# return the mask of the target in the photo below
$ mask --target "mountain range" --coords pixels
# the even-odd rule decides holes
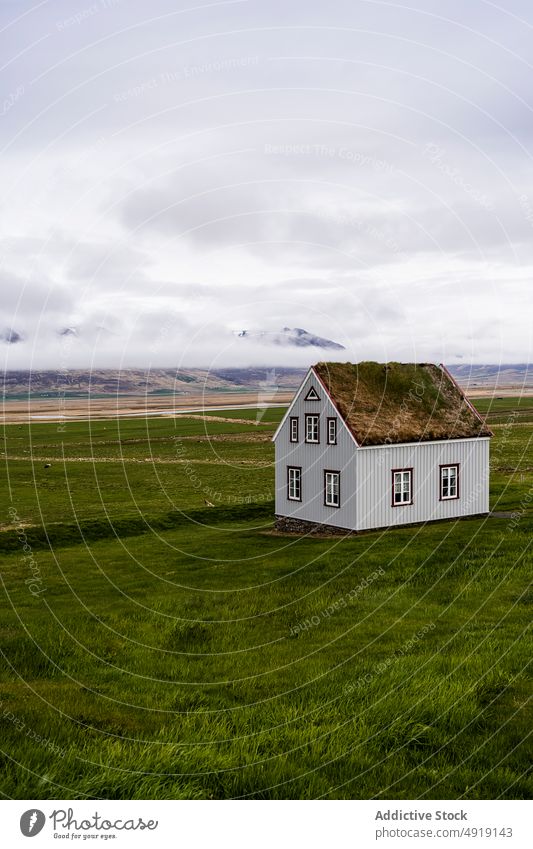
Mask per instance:
[[[207,392],[256,392],[274,394],[278,391],[291,391],[297,388],[306,372],[304,368],[241,367],[237,368],[222,368],[211,370],[198,368],[184,369],[169,368],[139,369],[130,368],[121,370],[107,369],[57,371],[53,370],[31,371],[8,371],[3,374],[3,394],[6,399],[30,395],[42,398],[60,396],[187,395],[199,396]],[[518,389],[533,386],[533,370],[527,364],[505,365],[450,365],[449,370],[462,386],[470,389],[512,386]]]
[[[281,346],[308,347],[336,350],[344,350],[344,346],[336,342],[309,332],[302,328],[293,328],[285,327],[280,331],[256,331],[242,330],[234,334],[239,338],[249,341],[259,341],[263,344]],[[82,339],[88,332],[89,336],[108,332],[103,326],[89,329],[73,326],[58,328],[56,335],[61,338]],[[0,341],[10,345],[22,343],[26,340],[26,336],[12,328],[7,327],[0,331]]]
[[[240,338],[246,340],[259,340],[264,344],[268,344],[280,346],[309,347],[336,350],[345,350],[344,346],[338,343],[323,337],[318,336],[302,328],[293,328],[285,327],[280,331],[251,331],[245,330],[239,331],[236,335]]]

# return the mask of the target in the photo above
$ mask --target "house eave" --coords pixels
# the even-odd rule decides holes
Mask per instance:
[[[461,437],[453,437],[431,440],[420,440],[407,442],[387,443],[379,443],[367,445],[364,444],[359,446],[360,450],[381,449],[391,449],[399,447],[416,447],[424,445],[429,445],[462,442],[477,442],[490,440],[491,435],[485,435],[481,436]]]

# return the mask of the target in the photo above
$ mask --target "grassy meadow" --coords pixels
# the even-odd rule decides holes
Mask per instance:
[[[532,401],[507,398],[476,402],[495,431],[491,452],[491,508],[513,514],[332,538],[287,537],[273,533],[273,433],[283,410],[236,410],[197,416],[3,426],[0,498],[0,574],[2,585],[0,707],[2,794],[14,798],[265,798],[378,798],[389,799],[530,798],[533,792],[530,699],[531,544],[533,525]]]

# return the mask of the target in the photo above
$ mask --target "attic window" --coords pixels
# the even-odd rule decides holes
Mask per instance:
[[[315,414],[306,414],[305,419],[305,443],[319,443],[319,415]]]
[[[327,422],[327,440],[328,444],[333,445],[337,443],[337,417],[328,417]]]
[[[315,386],[311,386],[305,398],[305,401],[316,401],[320,400],[320,399],[314,387]]]
[[[290,442],[295,443],[299,442],[299,432],[298,434],[299,429],[298,425],[299,423],[298,417],[290,417]]]

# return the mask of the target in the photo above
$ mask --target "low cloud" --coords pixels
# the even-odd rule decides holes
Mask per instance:
[[[533,184],[531,161],[530,80],[527,13],[518,3],[504,9],[477,3],[448,3],[445,20],[436,2],[417,10],[392,1],[385,16],[380,4],[320,3],[227,3],[184,11],[168,0],[154,0],[149,9],[139,0],[102,0],[79,10],[61,0],[52,9],[41,3],[20,17],[11,2],[0,8],[0,46],[6,40],[5,96],[1,111],[3,222],[0,318],[0,351],[8,368],[139,365],[280,364],[280,352],[255,337],[244,345],[236,330],[279,331],[283,326],[300,327],[345,345],[345,359],[527,361],[531,352],[531,278],[533,274]],[[282,364],[308,365],[318,352],[283,349]]]

